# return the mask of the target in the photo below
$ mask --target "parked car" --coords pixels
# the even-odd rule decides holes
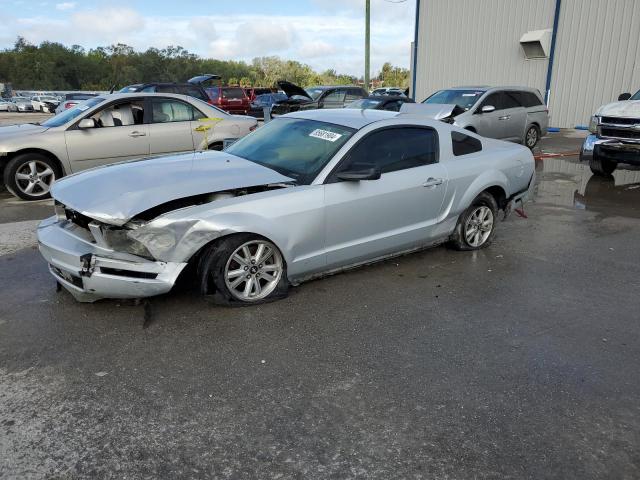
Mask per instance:
[[[302,110],[319,109],[342,108],[346,105],[356,100],[366,97],[367,93],[363,88],[355,86],[320,86],[304,89],[296,85],[286,81],[279,81],[278,86],[284,91],[288,98],[274,104],[271,111],[273,116],[282,115],[291,112]]]
[[[82,93],[78,92],[74,93],[66,93],[58,106],[55,111],[56,114],[63,112],[63,111],[73,107],[82,102],[90,98],[97,96],[97,94],[89,93]]]
[[[511,141],[523,144],[532,149],[547,132],[549,121],[549,113],[538,90],[526,87],[459,87],[437,91],[421,103],[432,107],[432,117],[451,122],[455,125],[487,137]]]
[[[244,89],[238,86],[218,86],[216,87],[208,87],[206,90],[211,100],[211,104],[216,106],[221,109],[230,113],[245,115],[249,113],[251,107],[249,99],[246,95]]]
[[[357,100],[345,106],[345,108],[370,109],[381,110],[385,110],[398,112],[404,103],[414,103],[413,100],[403,96],[373,95],[359,100]]]
[[[119,93],[135,93],[139,92],[148,93],[172,93],[186,95],[193,97],[205,102],[212,103],[209,97],[205,91],[200,85],[192,83],[142,83],[140,84],[130,85],[121,89]]]
[[[251,101],[249,114],[254,117],[259,118],[264,118],[264,108],[266,107],[270,108],[276,103],[287,99],[287,96],[283,93],[270,93],[266,94],[257,95],[252,102]]]
[[[11,112],[17,112],[18,110],[17,105],[12,102],[5,100],[0,100],[0,111]]]
[[[18,112],[33,112],[34,110],[32,103],[30,98],[22,97],[14,97],[10,100],[16,105]]]
[[[257,119],[233,116],[197,99],[185,95],[138,93],[106,95],[94,97],[39,124],[28,124],[0,127],[0,166],[4,166],[4,181],[8,190],[16,196],[28,200],[48,198],[53,181],[63,176],[93,167],[129,159],[203,149],[222,149],[225,140],[242,137],[257,127]]]
[[[218,304],[253,304],[286,296],[288,285],[447,241],[460,250],[477,250],[492,243],[500,209],[509,212],[514,203],[527,197],[535,175],[532,152],[525,147],[489,139],[441,122],[384,111],[336,109],[298,112],[275,119],[222,152],[204,152],[112,165],[63,179],[54,185],[55,215],[41,223],[37,232],[40,250],[56,280],[82,302],[106,298],[139,298],[168,292],[182,272],[196,271],[200,292]]]
[[[592,172],[600,176],[610,176],[620,163],[635,165],[640,165],[640,90],[633,95],[626,93],[620,95],[618,101],[601,106],[592,117],[589,126],[590,135],[585,139],[580,155],[581,161],[588,161]]]
[[[270,88],[258,87],[252,87],[248,88],[244,88],[246,96],[248,97],[250,102],[254,102],[257,96],[275,93]]]
[[[401,96],[405,96],[405,89],[398,87],[385,87],[381,88],[378,88],[372,91],[371,95],[375,96],[382,95]]]
[[[53,113],[59,104],[59,102],[57,98],[53,96],[34,96],[30,99],[34,110],[36,111]],[[53,108],[49,110],[52,106]]]

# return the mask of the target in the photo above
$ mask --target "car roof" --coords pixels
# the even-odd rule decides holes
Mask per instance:
[[[283,117],[322,121],[356,129],[360,129],[372,123],[379,121],[388,120],[396,117],[398,113],[389,111],[366,109],[367,110],[345,108],[343,109],[331,109],[309,110],[295,112],[284,115]]]
[[[136,92],[131,92],[121,93],[117,92],[119,93],[105,94],[96,96],[110,101],[113,100],[124,99],[134,97],[166,97],[189,101],[194,100],[200,100],[196,98],[185,94],[168,93]]]

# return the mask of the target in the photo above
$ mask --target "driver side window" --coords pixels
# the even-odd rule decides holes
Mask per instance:
[[[89,117],[95,120],[97,127],[112,127],[136,125],[143,124],[143,113],[144,105],[143,101],[129,101],[110,105]]]
[[[368,135],[349,152],[347,161],[340,167],[336,173],[351,170],[365,169],[374,166],[380,168],[382,174],[431,164],[438,162],[438,140],[436,131],[429,128],[407,127],[389,128]]]

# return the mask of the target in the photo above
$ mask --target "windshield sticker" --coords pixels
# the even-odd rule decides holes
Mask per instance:
[[[339,139],[343,135],[336,133],[320,129],[313,130],[309,135],[311,137],[322,139],[327,141],[334,142]]]
[[[465,93],[461,95],[464,97],[473,97],[477,96],[477,93]]]

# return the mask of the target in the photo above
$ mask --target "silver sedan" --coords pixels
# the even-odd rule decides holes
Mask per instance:
[[[49,197],[51,186],[56,179],[85,169],[130,159],[206,149],[221,150],[225,141],[240,138],[257,127],[257,119],[232,115],[190,96],[171,94],[137,93],[107,95],[93,97],[39,124],[28,124],[0,127],[0,170],[4,163],[4,182],[8,190],[16,196],[26,200],[37,200]]]
[[[486,247],[492,242],[500,210],[508,213],[516,202],[524,200],[533,181],[534,163],[530,150],[522,146],[484,138],[444,123],[414,116],[382,111],[343,109],[299,112],[282,116],[232,145],[224,152],[204,152],[114,165],[62,179],[53,186],[56,214],[38,226],[39,248],[56,280],[81,301],[152,296],[168,292],[182,272],[196,272],[201,294],[221,304],[252,304],[284,297],[290,284],[444,242],[464,251]]]

